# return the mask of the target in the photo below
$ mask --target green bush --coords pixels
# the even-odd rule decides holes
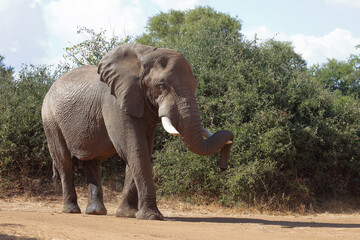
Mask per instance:
[[[353,98],[330,92],[309,73],[305,62],[294,50],[290,43],[271,40],[259,45],[256,39],[252,41],[246,40],[239,32],[241,25],[237,20],[208,8],[199,8],[181,13],[174,11],[160,14],[149,20],[149,33],[141,36],[138,42],[176,49],[188,59],[198,83],[197,95],[204,125],[211,130],[230,129],[235,135],[229,171],[222,173],[216,167],[218,156],[206,157],[199,157],[187,151],[178,140],[171,140],[156,152],[154,160],[154,170],[159,193],[163,195],[175,195],[188,199],[215,199],[227,205],[265,203],[272,207],[286,206],[295,208],[301,204],[309,205],[323,199],[347,195],[359,196],[359,149],[359,102]],[[220,16],[223,21],[213,21]],[[169,26],[164,31],[161,26]],[[172,32],[179,33],[173,36]]]
[[[320,65],[319,64],[315,65],[310,68],[310,72],[312,75],[314,80],[324,86],[331,91],[339,91],[345,95],[353,95],[359,98],[360,94],[360,55],[352,55],[345,61],[339,61],[335,59],[329,59],[327,63]],[[356,48],[360,48],[359,44]]]
[[[37,67],[33,66],[24,66],[22,70],[19,72],[17,77],[13,77],[10,71],[7,78],[1,78],[0,99],[0,106],[1,110],[0,121],[1,125],[0,130],[0,174],[2,177],[7,176],[18,178],[18,179],[43,175],[49,175],[51,167],[51,163],[43,130],[41,118],[41,108],[43,99],[50,85],[53,81],[49,67],[45,66],[41,66]]]

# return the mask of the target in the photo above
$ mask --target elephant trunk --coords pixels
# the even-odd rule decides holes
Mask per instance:
[[[203,128],[201,123],[200,114],[195,98],[191,100],[187,99],[182,108],[180,106],[179,111],[181,117],[178,121],[173,128],[178,130],[181,138],[187,148],[194,153],[199,155],[206,156],[212,155],[221,150],[220,157],[219,166],[222,170],[226,170],[232,144],[233,136],[232,132],[225,130],[221,130],[213,134],[212,134]],[[177,135],[176,132],[172,132],[173,135]],[[164,126],[165,130],[170,128]],[[202,136],[209,137],[206,139]]]

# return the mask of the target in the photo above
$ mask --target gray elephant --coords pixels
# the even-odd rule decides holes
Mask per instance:
[[[200,155],[211,155],[221,150],[220,159],[221,167],[225,169],[230,152],[233,135],[230,131],[222,130],[212,134],[202,127],[198,106],[195,94],[197,84],[186,58],[174,50],[156,48],[138,44],[123,44],[108,53],[99,63],[99,67],[91,66],[83,66],[66,73],[52,85],[43,102],[42,115],[43,124],[54,166],[58,170],[62,184],[64,204],[62,213],[80,213],[74,186],[74,167],[76,161],[82,161],[89,193],[89,201],[86,210],[86,214],[107,214],[104,204],[100,173],[101,162],[117,153],[126,163],[126,174],[121,203],[115,215],[121,217],[135,217],[139,219],[164,219],[156,204],[156,193],[152,175],[151,156],[153,147],[155,126],[162,121],[165,130],[174,135],[179,135],[189,150]]]

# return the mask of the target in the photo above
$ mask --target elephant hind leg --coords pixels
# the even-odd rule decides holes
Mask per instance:
[[[74,171],[75,163],[71,157],[70,151],[68,149],[64,138],[60,130],[56,124],[48,124],[44,123],[45,134],[46,134],[50,154],[53,160],[53,163],[59,174],[61,179],[64,203],[62,211],[64,213],[80,213],[81,211],[77,203],[77,197],[75,189],[74,180]]]
[[[85,174],[86,180],[88,187],[89,196],[88,205],[86,209],[86,214],[102,215],[106,215],[107,211],[104,205],[103,200],[103,193],[102,189],[100,172],[101,162],[102,161],[98,160],[93,159],[95,160],[90,160],[84,161],[83,165],[83,169]]]
[[[120,217],[124,217],[135,218],[138,211],[138,195],[137,190],[133,176],[132,172],[127,164],[126,169],[125,180],[124,187],[122,193],[122,201],[118,209],[115,214],[115,216]]]
[[[74,180],[74,165],[65,168],[63,172],[59,171],[62,184],[63,194],[64,203],[62,211],[62,213],[81,213],[81,211],[78,205],[77,201],[77,197],[75,189]]]

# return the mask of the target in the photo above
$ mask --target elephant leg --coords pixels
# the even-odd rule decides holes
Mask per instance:
[[[157,206],[156,201],[156,192],[152,174],[152,168],[149,156],[148,158],[142,157],[144,158],[139,158],[134,161],[130,166],[130,170],[132,171],[133,177],[138,191],[139,205],[139,210],[136,214],[136,218],[140,219],[159,220],[163,220],[163,216],[160,212]]]
[[[58,169],[62,184],[64,203],[62,211],[62,213],[81,213],[81,211],[77,203],[77,197],[75,189],[74,180],[74,171],[75,165],[73,161],[70,162],[72,163],[66,164],[61,164],[62,166],[58,168]]]
[[[103,200],[103,193],[102,189],[100,171],[101,161],[99,160],[86,160],[88,161],[84,161],[83,168],[85,174],[86,180],[88,186],[89,198],[88,203],[85,214],[103,215],[107,215],[107,211],[104,205]]]
[[[53,124],[44,124],[44,127],[47,138],[49,149],[50,154],[54,162],[54,164],[59,173],[61,179],[62,185],[63,197],[64,203],[62,211],[64,213],[80,213],[81,211],[77,203],[77,198],[75,190],[74,179],[74,171],[75,163],[72,158],[62,134],[60,130]]]
[[[148,138],[146,133],[152,131],[148,126],[145,120],[124,115],[122,120],[118,126],[112,123],[120,120],[114,119],[109,125],[108,133],[118,154],[126,160],[128,167],[124,194],[126,195],[120,207],[120,212],[124,205],[124,209],[130,205],[134,210],[135,206],[134,200],[135,185],[137,190],[138,202],[139,211],[134,215],[139,219],[151,219],[162,220],[163,218],[156,204],[156,193],[152,173],[151,157]],[[120,129],[123,129],[123,135],[116,134]]]
[[[132,172],[127,164],[126,169],[125,180],[124,187],[122,193],[122,201],[118,209],[115,214],[115,216],[120,217],[128,217],[135,218],[136,216],[135,215],[137,211],[138,213],[138,195],[137,190],[133,176]]]

